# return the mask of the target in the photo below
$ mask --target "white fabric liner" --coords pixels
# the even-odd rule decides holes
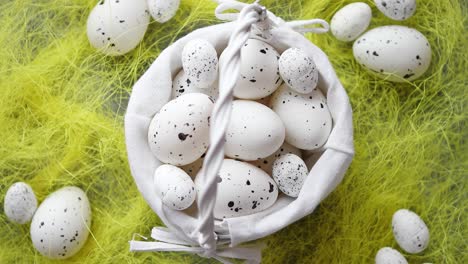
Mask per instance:
[[[267,236],[285,227],[311,213],[324,198],[341,182],[354,154],[352,112],[348,97],[327,57],[321,50],[300,34],[284,24],[272,30],[272,37],[269,43],[281,53],[289,47],[301,48],[313,57],[319,71],[319,88],[326,94],[328,106],[334,122],[332,131],[328,140],[322,149],[323,153],[310,172],[299,196],[295,200],[281,194],[276,203],[265,211],[256,214],[235,218],[231,218],[216,222],[216,232],[220,237],[227,238],[232,246]],[[164,206],[154,190],[153,183],[153,175],[156,168],[162,164],[151,152],[147,139],[148,127],[153,116],[170,98],[172,87],[172,79],[181,69],[181,52],[185,44],[189,41],[196,38],[202,38],[214,45],[219,56],[227,44],[235,22],[230,22],[199,29],[180,39],[164,50],[134,86],[128,106],[125,118],[125,133],[128,156],[131,172],[139,190],[151,208],[169,228],[181,238],[193,241],[198,241],[198,234],[195,230],[198,222],[197,218],[189,215],[182,211],[175,211]]]

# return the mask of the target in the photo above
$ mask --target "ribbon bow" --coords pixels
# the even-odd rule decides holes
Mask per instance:
[[[209,252],[204,248],[196,245],[196,243],[180,238],[169,229],[162,227],[155,227],[152,231],[151,237],[157,241],[138,241],[133,238],[130,242],[130,251],[135,252],[166,252],[170,251],[177,252],[183,252],[197,254],[202,257],[209,258],[213,258],[224,264],[233,264],[225,258],[231,258],[244,260],[248,263],[255,264],[260,263],[261,259],[261,248],[257,246],[247,247],[227,247],[225,242],[219,241],[217,249],[213,252]],[[149,240],[145,237],[137,234],[133,236],[139,236],[145,240]]]
[[[271,24],[276,27],[281,26],[286,26],[290,28],[299,33],[313,33],[320,34],[325,33],[329,31],[329,25],[326,21],[321,19],[299,20],[286,22],[282,19],[276,16],[272,13],[265,10],[268,19]],[[226,21],[234,21],[238,19],[240,13],[224,13],[225,11],[230,10],[238,10],[239,12],[246,7],[250,5],[245,3],[234,0],[213,0],[218,3],[218,7],[215,10],[215,14],[218,19]],[[253,3],[258,4],[259,0],[258,0]],[[313,27],[317,25],[321,27]]]

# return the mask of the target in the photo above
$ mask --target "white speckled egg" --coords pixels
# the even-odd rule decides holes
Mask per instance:
[[[4,211],[8,219],[13,222],[20,224],[24,224],[30,221],[34,214],[37,208],[37,200],[33,190],[29,185],[23,182],[17,182],[10,186],[6,193],[4,200]]]
[[[87,239],[91,225],[91,210],[89,201],[84,191],[77,187],[65,187],[50,194],[42,203],[37,210],[31,222],[30,232],[33,245],[42,255],[52,259],[64,259],[72,256],[78,252],[84,245]]]
[[[282,146],[275,152],[271,155],[265,158],[249,162],[252,164],[263,170],[269,174],[270,175],[272,175],[272,167],[275,160],[280,157],[288,153],[296,155],[300,157],[301,157],[301,151],[297,148],[285,142],[284,142]]]
[[[422,219],[418,215],[411,211],[406,209],[400,209],[393,215],[392,222],[392,228],[395,239],[401,248],[407,252],[413,254],[422,252],[428,245],[430,236],[429,231],[426,225]]]
[[[257,102],[244,100],[235,100],[232,105],[232,112],[230,121],[226,132],[225,149],[225,155],[231,158],[245,160],[249,161],[264,158],[269,156],[279,149],[283,142],[285,137],[285,128],[278,115],[273,112],[270,108]]]
[[[147,12],[147,7],[146,0],[130,0],[108,1],[101,0],[93,9],[90,14],[87,21],[87,32],[88,38],[92,46],[106,54],[111,55],[121,55],[126,53],[135,48],[143,38],[149,23],[149,16]]]
[[[192,205],[195,200],[196,192],[194,183],[188,174],[181,169],[175,166],[167,164],[163,164],[157,168],[154,174],[154,182],[156,193],[162,199],[163,204],[174,210],[183,210]]]
[[[185,73],[182,69],[176,76],[173,81],[172,88],[172,94],[171,98],[174,99],[184,94],[193,93],[202,93],[207,95],[211,97],[215,101],[218,96],[218,82],[216,81],[211,85],[207,87],[201,87],[194,85],[193,81]]]
[[[332,119],[326,103],[326,99],[320,90],[316,87],[310,94],[299,94],[292,90],[284,83],[275,93],[272,98],[271,103],[272,108],[280,117],[283,122],[286,129],[286,142],[300,149],[311,150],[321,147],[327,140],[332,128]]]
[[[214,209],[214,217],[218,219],[243,216],[257,213],[266,209],[273,205],[277,198],[278,194],[278,190],[274,180],[262,170],[248,163],[229,159],[225,159],[220,170],[219,175],[220,179],[218,183],[216,201]]]
[[[307,167],[305,163],[299,156],[292,154],[285,154],[275,160],[272,169],[272,176],[277,184],[280,191],[287,195],[291,197],[298,197],[304,183],[308,175],[308,171]]]
[[[379,250],[376,255],[375,260],[375,264],[408,264],[408,263],[404,256],[402,255],[396,250],[392,248],[388,247],[384,247]]]
[[[184,71],[193,83],[195,87],[205,88],[210,86],[214,83],[217,78],[218,70],[218,58],[217,53],[215,49],[212,44],[207,41],[203,39],[193,39],[186,44],[183,49],[182,54],[182,63]]]
[[[416,0],[373,0],[378,9],[386,16],[392,19],[400,21],[405,20],[412,16],[416,9]]]
[[[191,93],[180,96],[164,105],[158,113],[156,113],[151,122],[148,133],[148,141],[153,154],[162,162],[179,166],[189,164],[197,160],[204,154],[208,147],[209,143],[209,126],[211,114],[213,106],[213,102],[207,95],[199,93]]]
[[[258,99],[266,97],[274,92],[282,82],[279,72],[278,61],[280,57],[279,53],[270,45],[262,41],[254,39],[249,39],[244,45],[241,50],[241,58],[240,75],[234,89],[234,96],[241,99]]]
[[[155,21],[162,23],[166,22],[172,18],[176,13],[178,9],[180,4],[180,0],[147,0],[147,3],[149,12]]]
[[[418,31],[414,29],[402,26],[383,26],[368,31],[354,42],[353,49],[354,57],[359,63],[378,76],[387,80],[397,82],[411,81],[416,79],[422,75],[429,67],[431,60],[431,48],[425,36]]]
[[[317,86],[318,80],[318,71],[313,58],[302,50],[297,48],[291,48],[283,52],[279,60],[279,68],[280,74],[283,79],[288,86],[293,90],[299,93],[304,94],[310,93]]]
[[[331,31],[332,33],[338,40],[346,42],[353,41],[367,29],[369,25],[371,20],[372,14],[371,8],[365,3],[361,2],[355,2],[357,3],[352,3],[345,6],[336,12],[332,18],[330,25]]]

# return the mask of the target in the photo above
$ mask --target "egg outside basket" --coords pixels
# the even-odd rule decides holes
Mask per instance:
[[[300,34],[310,32],[323,33],[328,31],[328,25],[325,21],[317,19],[302,21],[285,22],[258,4],[245,4],[230,0],[221,0],[216,12],[217,18],[233,21],[196,30],[177,41],[165,49],[134,86],[125,118],[126,143],[131,171],[139,190],[151,208],[168,227],[154,227],[151,236],[155,241],[130,241],[130,251],[180,251],[198,254],[203,257],[214,258],[224,263],[229,263],[228,258],[244,259],[251,263],[258,263],[261,259],[260,249],[256,248],[237,246],[241,243],[265,237],[285,227],[311,213],[317,206],[341,181],[354,156],[352,117],[352,111],[348,97],[325,53]],[[319,87],[326,96],[328,105],[333,121],[333,127],[328,140],[321,150],[322,154],[311,170],[297,199],[280,195],[273,206],[264,211],[251,215],[226,219],[222,221],[215,220],[212,213],[216,194],[217,175],[224,157],[224,133],[230,117],[232,98],[232,91],[239,74],[240,49],[248,38],[259,38],[276,48],[280,53],[291,47],[300,48],[313,57],[319,72]],[[221,55],[219,66],[220,77],[219,86],[220,94],[212,113],[210,133],[210,146],[200,175],[202,184],[197,197],[197,216],[170,209],[163,204],[156,194],[153,184],[153,175],[157,167],[163,164],[151,153],[147,138],[147,133],[151,119],[170,99],[172,87],[172,80],[181,68],[181,52],[186,42],[200,37],[211,43]],[[233,9],[239,10],[240,13],[222,13]],[[307,27],[315,24],[323,27]]]

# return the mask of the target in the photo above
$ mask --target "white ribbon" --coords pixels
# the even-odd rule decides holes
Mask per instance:
[[[286,26],[290,28],[299,33],[313,33],[320,34],[325,33],[329,31],[329,24],[325,20],[319,19],[301,20],[286,22],[282,19],[276,16],[272,12],[267,11],[268,18],[273,26]],[[238,10],[239,12],[250,4],[240,2],[235,0],[213,0],[219,4],[215,10],[215,14],[218,19],[226,21],[234,21],[238,19],[240,13],[224,13],[225,11],[230,10]],[[319,27],[313,27],[315,26],[321,26]],[[254,3],[258,3],[258,0],[257,1]]]
[[[200,255],[202,257],[213,258],[224,264],[231,264],[231,262],[225,258],[231,258],[245,260],[246,263],[257,264],[261,262],[261,249],[259,246],[245,247],[229,247],[222,245],[222,241],[212,255],[206,255],[206,250],[202,247],[196,246],[196,243],[185,240],[178,237],[168,229],[163,227],[155,227],[152,231],[151,237],[157,241],[139,241],[134,239],[130,241],[130,251],[135,252],[182,252],[196,254]],[[146,237],[137,234],[133,236],[138,236],[146,240]]]
[[[301,21],[285,22],[258,4],[258,0],[252,4],[247,4],[232,0],[216,0],[219,4],[215,12],[217,18],[229,21],[236,21],[236,25],[230,37],[229,42],[219,61],[219,96],[214,106],[211,118],[210,133],[210,146],[206,154],[199,178],[200,186],[197,196],[198,216],[199,224],[190,237],[198,237],[197,241],[190,241],[181,238],[168,228],[157,227],[153,229],[151,237],[157,241],[130,241],[130,251],[149,251],[153,252],[170,251],[176,251],[197,254],[206,258],[213,258],[225,264],[231,263],[225,258],[231,258],[244,260],[248,263],[261,263],[261,247],[226,247],[230,240],[230,235],[219,235],[215,234],[213,211],[216,198],[218,174],[224,159],[224,151],[225,135],[231,114],[234,88],[240,73],[240,50],[250,37],[259,37],[267,40],[271,36],[270,29],[281,26],[286,26],[300,33],[310,32],[319,33],[324,33],[328,31],[328,23],[320,19],[305,20]],[[238,13],[223,13],[232,9],[240,11]],[[309,27],[319,24],[323,27]]]

